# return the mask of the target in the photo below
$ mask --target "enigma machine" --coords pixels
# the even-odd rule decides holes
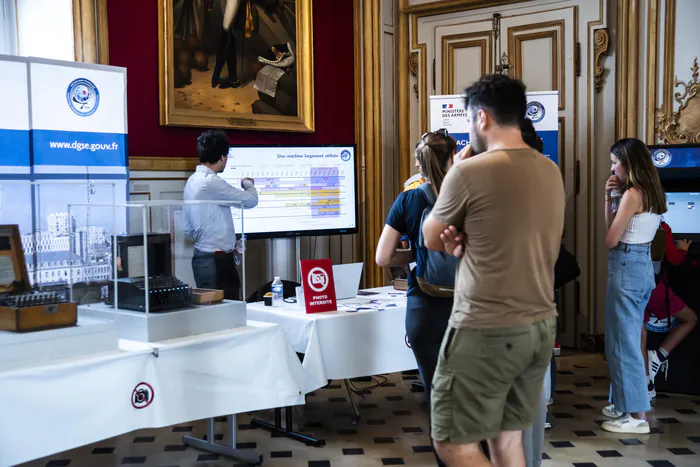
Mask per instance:
[[[153,234],[147,234],[148,278],[148,284],[149,312],[165,312],[190,306],[192,302],[192,291],[189,285],[172,276],[171,236],[167,234]],[[117,284],[117,300],[118,308],[136,311],[146,311],[146,278],[144,245],[142,233],[116,236],[118,277]],[[114,286],[110,283],[107,304],[114,305]]]
[[[77,325],[77,304],[69,302],[62,294],[54,292],[41,292],[32,290],[27,271],[18,225],[0,225],[0,330],[19,332],[25,332],[64,327]]]

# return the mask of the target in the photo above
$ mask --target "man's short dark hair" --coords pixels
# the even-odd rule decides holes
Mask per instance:
[[[226,133],[222,130],[207,130],[198,137],[197,144],[197,148],[200,162],[214,164],[218,162],[222,156],[228,154],[230,142]]]
[[[489,112],[494,118],[497,124],[509,126],[518,126],[525,115],[527,103],[525,92],[526,88],[521,81],[502,74],[492,74],[483,76],[465,91],[466,108],[472,107],[476,110],[483,109]]]

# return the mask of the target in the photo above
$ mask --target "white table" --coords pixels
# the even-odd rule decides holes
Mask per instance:
[[[417,364],[412,351],[407,344],[405,328],[406,300],[405,294],[390,287],[369,290],[380,294],[371,296],[361,296],[356,299],[339,301],[339,306],[350,303],[368,303],[373,300],[384,304],[392,303],[397,306],[383,310],[362,310],[355,312],[342,311],[308,314],[295,304],[284,303],[283,307],[267,307],[260,303],[248,304],[248,319],[278,324],[285,330],[293,348],[296,352],[305,354],[303,364],[306,378],[304,388],[307,393],[327,385],[328,380],[352,378],[417,369]]]
[[[0,373],[0,467],[18,464],[143,428],[157,428],[199,419],[278,407],[302,404],[304,372],[282,329],[270,324],[249,322],[247,327],[148,344],[120,340],[120,351]],[[150,390],[150,404],[135,404],[134,392],[137,387]],[[231,455],[227,448],[215,450],[207,442],[200,446],[193,440],[192,445]],[[29,432],[35,441],[27,442]]]

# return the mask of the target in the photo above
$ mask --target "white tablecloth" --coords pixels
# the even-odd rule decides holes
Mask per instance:
[[[268,323],[248,321],[248,326],[229,330],[148,344],[124,340],[120,341],[120,348],[138,350],[157,349],[158,356],[155,360],[155,378],[152,384],[155,394],[152,427],[168,426],[188,421],[230,414],[235,414],[271,408],[304,404],[304,371],[282,328]]]
[[[248,319],[279,324],[286,332],[294,350],[305,355],[303,365],[306,375],[305,392],[310,392],[326,385],[328,380],[352,378],[415,369],[417,365],[413,354],[406,342],[405,324],[406,304],[405,294],[388,287],[372,290],[380,295],[360,297],[356,299],[340,301],[339,305],[350,303],[368,303],[374,299],[382,304],[393,303],[397,306],[383,310],[362,310],[355,312],[342,311],[308,314],[295,304],[285,304],[281,307],[267,307],[260,303],[248,305]]]
[[[139,429],[160,427],[210,417],[303,403],[303,370],[284,333],[279,327],[263,323],[250,323],[245,327],[147,345],[122,340],[119,351],[19,370],[0,372],[0,466],[4,467],[36,459]],[[151,405],[137,410],[132,404],[132,393],[140,383],[146,383],[153,389]],[[153,347],[158,348],[158,356],[154,355]]]
[[[154,360],[149,351],[118,351],[96,356],[74,359],[60,363],[0,373],[0,466],[7,467],[150,426],[152,415],[148,410],[135,410],[131,403],[132,392],[139,382],[154,380],[155,371]]]

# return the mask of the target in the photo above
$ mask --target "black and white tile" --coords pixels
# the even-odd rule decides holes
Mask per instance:
[[[250,427],[252,417],[273,421],[273,411],[239,415],[237,448],[253,450],[263,455],[263,466],[297,467],[434,466],[433,450],[430,444],[425,395],[414,388],[415,374],[386,374],[389,383],[362,396],[354,396],[362,416],[357,426],[350,424],[354,416],[344,386],[336,382],[309,395],[306,406],[295,408],[296,429],[327,441],[323,448],[314,448]],[[607,401],[608,381],[604,360],[599,355],[559,357],[557,390],[549,413],[553,428],[546,433],[543,466],[610,467],[681,467],[700,466],[700,397],[660,394],[650,419],[652,435],[616,435],[601,431],[600,424],[604,419],[600,411]],[[21,467],[111,467],[132,466],[157,467],[245,467],[242,462],[195,450],[183,444],[182,435],[204,437],[205,425],[202,420],[173,427],[135,432],[29,463]],[[226,438],[226,418],[218,418],[215,439],[220,441]],[[357,388],[373,385],[375,381],[354,381]]]

